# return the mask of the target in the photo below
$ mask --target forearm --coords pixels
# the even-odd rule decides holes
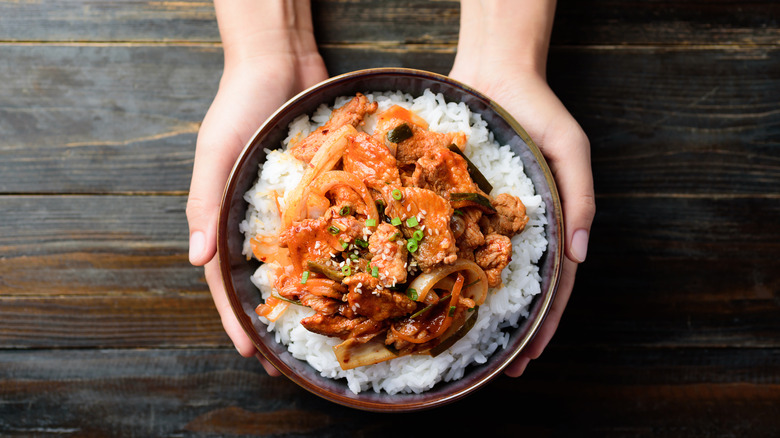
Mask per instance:
[[[459,39],[455,67],[460,68],[460,64],[476,64],[485,68],[507,67],[533,70],[542,76],[545,76],[546,62],[556,4],[556,0],[461,0],[461,9]]]
[[[225,56],[226,67],[245,62],[251,62],[271,57],[288,57],[294,59],[299,59],[317,55],[317,48],[313,33],[309,1],[293,0],[215,0],[214,4]]]

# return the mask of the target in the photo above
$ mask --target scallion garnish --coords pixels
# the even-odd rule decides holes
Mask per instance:
[[[399,189],[395,189],[391,192],[392,194],[392,196],[395,200],[400,201],[403,197],[402,193]]]
[[[407,297],[412,300],[415,301],[418,299],[418,295],[417,291],[413,288],[409,288],[408,290],[407,288]]]
[[[377,278],[378,276],[378,267],[374,266],[372,266],[371,269],[371,273],[372,277]]]
[[[419,225],[419,223],[416,216],[410,216],[406,221],[407,226],[410,227],[415,227]]]
[[[309,277],[310,273],[309,271],[304,271],[302,275],[300,283],[305,285]]]
[[[407,249],[410,253],[414,253],[418,248],[418,241],[414,239],[411,239],[407,241],[407,246],[406,244]]]
[[[377,224],[376,219],[370,218],[372,219],[366,219],[365,224],[366,226],[371,227],[376,226]]]
[[[346,276],[350,276],[351,274],[351,268],[349,265],[345,265],[343,266],[342,266],[341,270],[345,277]]]
[[[423,231],[418,229],[413,233],[413,237],[414,239],[419,241],[423,239],[424,235]]]
[[[368,246],[368,242],[363,239],[359,238],[355,239],[355,244],[361,247],[362,248],[367,248]]]
[[[332,235],[336,235],[339,234],[340,230],[339,228],[333,225],[331,225],[328,229],[328,230]]]
[[[342,216],[347,216],[351,214],[352,210],[350,206],[349,205],[345,205],[340,209],[339,214]]]
[[[398,226],[402,224],[402,220],[398,217],[394,217],[391,221],[391,225],[396,226]]]

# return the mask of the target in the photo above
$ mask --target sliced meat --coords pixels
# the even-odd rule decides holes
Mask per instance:
[[[322,126],[318,128],[305,138],[296,143],[290,147],[290,151],[296,158],[305,162],[309,163],[316,153],[322,144],[325,137],[330,131],[337,129],[348,124],[356,127],[363,123],[366,114],[370,114],[376,111],[377,106],[377,102],[369,102],[367,98],[359,93],[344,105],[336,109],[334,109],[329,120]]]
[[[377,273],[380,283],[385,287],[392,287],[398,284],[406,282],[407,276],[407,260],[408,252],[406,246],[406,242],[400,230],[389,224],[385,223],[381,223],[369,239],[369,252],[372,256],[370,261],[370,265],[377,268]]]
[[[459,209],[453,216],[452,223],[457,221],[460,234],[456,234],[458,250],[458,257],[474,261],[474,251],[479,247],[485,244],[485,238],[480,227],[479,222],[483,215],[483,212],[474,208]]]
[[[405,294],[378,287],[379,283],[377,279],[366,273],[358,273],[345,279],[344,283],[350,288],[347,297],[347,302],[352,310],[359,315],[369,318],[375,321],[381,321],[406,315],[416,310],[416,303],[408,298]]]
[[[280,246],[288,248],[292,262],[301,273],[305,268],[305,264],[307,260],[324,262],[328,260],[335,254],[343,250],[342,242],[351,242],[357,237],[362,236],[363,225],[358,222],[354,216],[340,216],[330,208],[323,217],[312,219],[305,219],[295,223],[280,233],[279,238]]]
[[[417,160],[412,180],[414,186],[429,189],[448,200],[450,193],[480,193],[479,189],[472,180],[468,170],[468,164],[463,157],[445,148],[437,148]]]
[[[488,234],[485,238],[485,244],[474,252],[475,259],[475,263],[481,267],[487,275],[489,287],[497,287],[502,284],[501,273],[511,259],[512,251],[512,245],[509,237],[499,234]]]
[[[386,215],[392,218],[399,218],[402,224],[401,228],[407,241],[413,237],[415,231],[422,230],[423,238],[417,242],[417,249],[410,252],[419,267],[426,272],[441,263],[449,264],[454,263],[457,258],[456,242],[449,225],[453,210],[447,201],[430,190],[411,187],[394,188],[388,185],[383,191],[383,195],[387,204]],[[418,224],[410,226],[410,218]],[[396,199],[393,195],[394,189],[396,194],[401,199]]]
[[[386,184],[400,185],[400,176],[395,158],[386,146],[365,133],[359,133],[349,138],[343,161],[343,169],[361,179],[368,188],[379,190]]]
[[[490,234],[495,233],[510,237],[522,232],[529,219],[524,205],[520,199],[512,195],[504,193],[494,197],[491,203],[496,210],[496,214],[484,215],[480,221],[480,225],[484,234]]]
[[[414,164],[421,158],[440,149],[448,150],[449,145],[454,144],[462,149],[466,142],[466,138],[465,134],[461,132],[449,133],[439,133],[424,130],[414,125],[412,128],[413,135],[408,139],[398,143],[396,154],[397,161],[402,165],[409,165]]]
[[[309,331],[323,335],[343,339],[353,338],[357,339],[361,342],[365,342],[386,330],[387,326],[384,322],[373,321],[364,317],[348,318],[338,315],[325,315],[317,313],[301,320],[301,324]]]

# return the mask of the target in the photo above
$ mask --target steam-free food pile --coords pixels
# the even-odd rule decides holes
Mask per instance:
[[[491,353],[507,344],[506,328],[516,325],[539,286],[537,262],[545,249],[543,203],[522,171],[522,163],[507,147],[497,145],[481,118],[463,104],[448,103],[428,90],[419,98],[399,93],[359,94],[339,99],[333,108],[323,106],[310,118],[305,114],[290,124],[290,134],[280,150],[269,151],[256,185],[245,195],[251,207],[241,229],[246,236],[245,253],[264,262],[252,278],[264,297],[256,312],[294,356],[307,361],[327,377],[346,379],[351,391],[422,392],[442,380],[458,379],[469,364],[485,362]]]

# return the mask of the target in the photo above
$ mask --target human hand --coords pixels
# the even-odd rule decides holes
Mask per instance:
[[[565,256],[560,280],[552,307],[535,337],[519,357],[508,366],[505,373],[514,377],[521,375],[532,358],[538,358],[554,335],[573,288],[577,265],[585,260],[591,224],[595,213],[595,203],[590,158],[590,146],[587,136],[547,84],[545,77],[546,56],[554,2],[529,0],[522,2],[510,2],[497,9],[498,15],[491,15],[491,11],[462,10],[461,29],[458,51],[450,76],[484,93],[506,110],[519,122],[542,151],[554,175],[562,202],[565,234]],[[537,30],[501,20],[512,20],[511,7],[522,7],[524,16],[547,18],[533,21],[547,27]],[[495,35],[495,29],[511,29],[510,24],[529,32],[524,35]],[[476,5],[463,1],[462,9],[472,8]]]
[[[224,187],[230,172],[240,152],[256,130],[273,112],[298,92],[327,78],[327,73],[314,41],[308,9],[291,11],[262,8],[255,1],[245,5],[235,0],[228,0],[223,4],[215,3],[225,51],[225,66],[216,96],[203,121],[197,139],[195,158],[187,208],[190,236],[189,260],[195,266],[204,266],[205,276],[224,328],[239,353],[245,357],[256,356],[270,375],[280,375],[278,371],[265,360],[242,329],[229,304],[215,253],[218,212]],[[284,18],[278,21],[271,19],[278,14],[294,15],[296,19],[294,28],[279,28],[277,23],[291,23]],[[265,20],[274,21],[269,27],[260,26],[258,31],[236,36],[236,31],[247,32],[247,21],[253,18],[252,26],[259,26]],[[302,7],[306,2],[292,3]]]

